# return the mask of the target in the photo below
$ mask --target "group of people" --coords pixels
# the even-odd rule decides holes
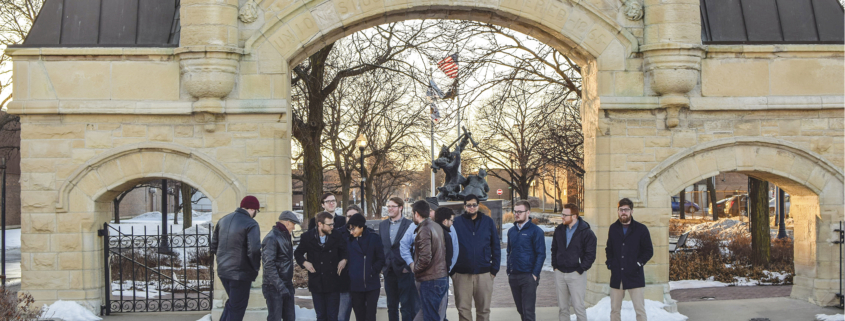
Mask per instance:
[[[269,234],[261,242],[258,223],[253,219],[259,212],[259,201],[253,196],[245,197],[236,211],[220,219],[213,231],[211,251],[217,258],[217,271],[228,297],[220,320],[242,320],[248,303],[250,286],[264,264],[262,289],[268,309],[268,321],[295,321],[293,275],[294,263],[308,271],[308,286],[318,321],[348,321],[354,311],[356,321],[375,321],[380,288],[386,291],[389,320],[445,321],[450,277],[460,321],[473,320],[472,310],[475,306],[475,320],[489,320],[494,280],[500,270],[501,248],[499,229],[491,217],[479,209],[481,205],[476,195],[468,195],[463,202],[464,210],[458,215],[450,208],[440,207],[435,197],[411,203],[412,219],[403,217],[405,202],[398,197],[387,201],[388,217],[379,223],[377,232],[369,227],[359,207],[351,204],[341,215],[335,214],[338,204],[335,196],[329,192],[321,197],[323,211],[311,219],[297,246],[293,248],[291,233],[301,223],[293,212],[283,211]],[[617,207],[618,220],[609,227],[605,263],[611,272],[611,320],[619,320],[625,290],[633,301],[638,321],[646,320],[643,291],[645,286],[643,267],[654,254],[647,226],[633,220],[633,202],[622,198]],[[563,221],[555,230],[551,245],[551,259],[560,310],[559,320],[570,320],[570,306],[579,321],[587,321],[584,299],[587,285],[586,273],[595,261],[597,238],[575,204],[565,204],[563,210]],[[535,309],[536,293],[546,255],[544,231],[530,220],[530,202],[518,200],[513,207],[515,224],[507,232],[506,271],[508,283],[521,320],[536,320]]]

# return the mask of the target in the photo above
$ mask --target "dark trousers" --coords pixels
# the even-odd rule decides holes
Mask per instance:
[[[350,292],[350,294],[353,312],[357,321],[375,321],[376,319],[377,306],[380,290],[380,289],[364,292]]]
[[[219,321],[242,321],[248,304],[249,299],[251,282],[249,281],[245,281],[224,279],[220,278],[228,297]]]
[[[312,292],[312,300],[318,321],[333,321],[338,320],[339,298],[340,296],[338,292],[330,292],[316,293]]]
[[[417,293],[415,285],[413,273],[401,273],[398,275],[393,272],[388,272],[384,274],[384,288],[386,293],[388,314],[389,321],[399,321],[400,306],[401,304],[401,311],[402,321],[409,321],[413,320],[418,310],[416,305],[417,297]]]
[[[444,295],[447,295],[448,287],[448,277],[444,277],[438,279],[420,282],[420,300],[422,305],[423,317],[424,321],[441,321],[440,310],[440,306]]]
[[[293,286],[287,287],[287,290],[290,295],[285,299],[282,295],[281,290],[272,285],[264,284],[262,287],[262,291],[265,298],[268,311],[267,321],[295,321],[295,306],[293,294],[295,290]]]
[[[539,278],[536,281],[532,273],[513,273],[508,276],[508,280],[517,310],[521,317],[521,321],[532,321],[536,320],[535,312],[536,298],[536,294]]]

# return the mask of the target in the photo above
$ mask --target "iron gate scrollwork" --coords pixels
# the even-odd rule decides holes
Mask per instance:
[[[147,230],[146,226],[133,227],[115,226],[104,223],[103,229],[98,232],[103,238],[105,269],[105,294],[108,301],[102,308],[104,314],[108,315],[113,312],[158,312],[211,310],[213,298],[213,285],[214,281],[213,258],[209,250],[211,241],[211,224],[200,224],[178,232],[168,234],[162,243],[159,226],[155,231]]]

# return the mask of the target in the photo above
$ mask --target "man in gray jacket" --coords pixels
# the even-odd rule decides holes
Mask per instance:
[[[264,268],[262,290],[268,309],[267,321],[295,321],[294,293],[295,289],[292,284],[294,260],[291,233],[297,225],[301,224],[296,215],[290,211],[283,211],[279,217],[278,221],[264,239],[262,243],[262,261]]]
[[[258,224],[254,219],[258,212],[260,207],[258,199],[253,196],[247,196],[241,201],[240,208],[220,219],[214,228],[210,249],[211,254],[217,256],[217,272],[229,299],[226,302],[219,321],[242,321],[248,304],[250,285],[257,277],[261,264],[260,230]]]

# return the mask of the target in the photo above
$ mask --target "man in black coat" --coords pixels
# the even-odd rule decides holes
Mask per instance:
[[[221,218],[214,227],[210,249],[211,254],[216,256],[218,277],[220,278],[229,299],[226,302],[220,320],[225,321],[233,320],[242,321],[248,304],[250,285],[257,277],[260,268],[261,258],[261,242],[259,225],[254,219],[258,212],[260,207],[258,199],[253,196],[246,196],[241,202],[240,207],[236,211]]]
[[[332,233],[334,226],[333,214],[326,212],[321,212],[316,217],[317,227],[302,234],[299,245],[294,252],[297,264],[308,271],[308,287],[311,294],[318,321],[338,320],[338,315],[340,292],[349,290],[340,288],[345,284],[341,279],[341,273],[347,264],[347,251],[346,242],[339,233]]]
[[[262,242],[262,260],[264,267],[262,290],[268,309],[267,321],[295,321],[294,293],[295,289],[292,284],[294,260],[291,233],[297,225],[301,224],[296,215],[290,211],[283,211],[278,220]]]
[[[385,293],[387,298],[388,321],[399,321],[400,304],[401,302],[401,313],[403,321],[412,321],[417,312],[415,307],[416,295],[416,290],[413,273],[400,254],[400,241],[412,223],[409,219],[402,217],[404,202],[401,198],[393,197],[387,202],[388,218],[379,223],[379,235],[384,249],[385,261],[383,272]]]
[[[596,258],[597,238],[587,222],[580,217],[580,210],[577,205],[569,203],[563,206],[562,214],[563,222],[555,228],[551,246],[551,261],[554,272],[559,305],[559,320],[570,320],[570,305],[574,310],[578,321],[587,321],[585,301],[587,278],[585,272],[590,269]]]
[[[607,267],[611,272],[610,289],[611,305],[611,321],[621,321],[621,307],[626,289],[630,296],[635,310],[637,321],[646,321],[647,317],[644,305],[644,289],[645,285],[644,266],[651,258],[653,254],[653,248],[648,228],[643,224],[633,220],[633,202],[624,197],[618,204],[617,212],[619,219],[609,227],[606,249]]]

